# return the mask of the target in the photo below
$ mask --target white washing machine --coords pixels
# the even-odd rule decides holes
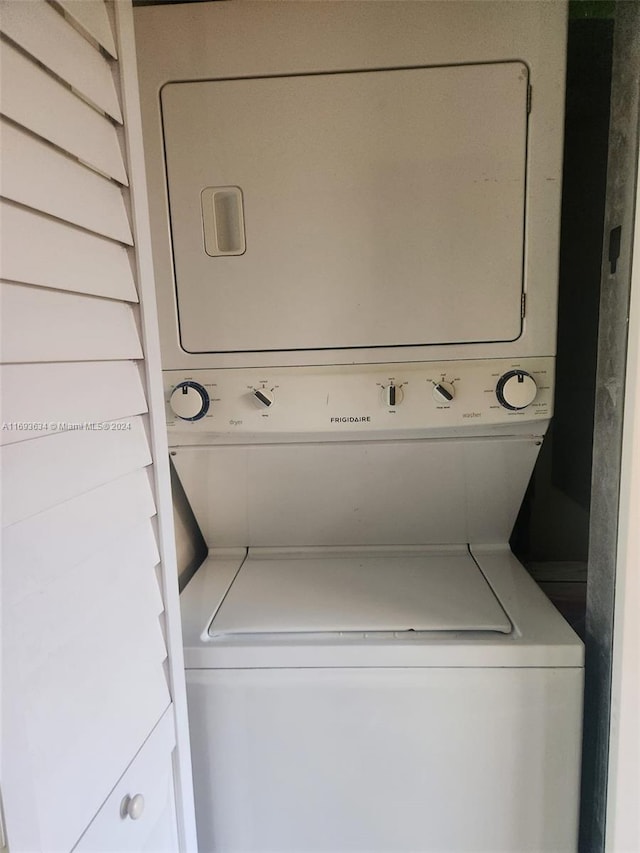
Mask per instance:
[[[213,552],[183,593],[185,655],[200,849],[220,851],[368,851],[476,851],[575,851],[583,652],[571,630],[505,547],[437,547],[313,549],[251,549],[247,552]]]
[[[536,380],[536,397],[518,421],[504,417],[494,389],[507,377],[504,393],[519,393],[518,372],[511,362],[475,361],[444,365],[392,365],[403,401],[389,406],[389,369],[276,369],[269,371],[275,401],[268,417],[273,440],[211,443],[196,431],[172,447],[173,462],[207,541],[216,545],[182,594],[186,670],[199,838],[202,851],[294,851],[391,853],[396,851],[540,853],[576,850],[580,761],[583,645],[511,553],[506,544],[538,451],[551,401],[551,359],[531,360],[528,366]],[[206,387],[215,387],[221,411],[227,399],[257,431],[264,419],[245,372],[198,374]],[[334,412],[368,422],[367,440],[327,439]],[[465,425],[469,411],[484,419],[483,427]],[[440,397],[449,386],[460,408]],[[296,441],[285,435],[286,423],[296,425]]]
[[[577,850],[583,649],[581,643],[510,552],[507,543],[552,413],[566,21],[563,2],[249,2],[137,8],[136,28],[172,462],[211,551],[183,593],[185,654],[200,850],[218,853],[462,853],[554,853]]]

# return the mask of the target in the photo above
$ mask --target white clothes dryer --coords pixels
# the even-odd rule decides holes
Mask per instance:
[[[272,3],[248,0],[241,3],[197,3],[136,8],[136,39],[164,369],[186,371],[216,368],[335,365],[550,356],[555,353],[557,285],[567,9],[565,2],[532,2],[363,0]]]

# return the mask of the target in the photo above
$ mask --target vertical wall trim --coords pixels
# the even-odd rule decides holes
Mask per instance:
[[[640,622],[638,618],[638,605],[640,601],[640,289],[640,218],[637,211],[640,183],[636,183],[636,210],[629,324],[629,343],[625,395],[618,537],[618,552],[614,620],[611,703],[611,721],[606,832],[606,851],[640,851],[640,726]],[[635,41],[640,51],[640,15],[636,14],[637,23]]]
[[[623,452],[623,427],[626,401],[632,406],[632,398],[626,396],[625,386],[638,140],[640,60],[640,5],[626,2],[617,4],[614,37],[606,208],[603,242],[595,408],[586,627],[585,713],[580,844],[581,853],[602,853],[605,849],[610,728],[618,723],[611,715],[612,663],[614,636],[614,601],[621,594],[616,588],[619,545],[625,548],[626,523],[638,524],[638,519],[627,519],[622,515],[624,495],[621,491]],[[616,246],[611,245],[611,233],[617,234]]]
[[[185,683],[178,586],[165,415],[165,404],[162,382],[159,331],[152,256],[140,109],[132,8],[130,0],[115,2],[116,28],[121,67],[122,104],[125,120],[125,138],[129,168],[131,205],[136,249],[136,260],[142,336],[145,355],[144,365],[149,409],[149,431],[154,463],[153,471],[158,520],[158,535],[162,569],[162,583],[165,611],[170,689],[174,706],[177,744],[174,766],[178,825],[181,850],[196,853],[197,847]]]

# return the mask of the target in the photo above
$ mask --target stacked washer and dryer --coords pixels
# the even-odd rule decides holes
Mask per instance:
[[[577,844],[583,645],[510,552],[509,537],[553,410],[566,11],[563,3],[445,2],[200,3],[135,10],[171,452],[174,465],[210,551],[182,595],[186,670],[200,850],[221,853],[400,853],[575,851]]]

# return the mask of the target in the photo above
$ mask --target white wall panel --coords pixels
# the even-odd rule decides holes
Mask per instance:
[[[638,619],[638,603],[640,599],[640,473],[640,209],[636,206],[629,257],[633,251],[631,271],[631,295],[629,311],[629,331],[624,400],[624,417],[616,571],[611,704],[612,711],[608,779],[606,829],[606,852],[611,853],[640,850],[640,725],[640,623]],[[616,39],[626,30],[624,38],[625,50],[636,51],[640,29],[640,8],[628,8],[616,13]],[[634,70],[637,75],[639,67],[637,57],[631,70],[623,60],[621,50],[619,72],[613,71],[616,86]],[[628,187],[628,198],[640,196],[640,151],[636,150],[637,163],[635,188]],[[630,128],[638,113],[630,110],[627,114]],[[624,126],[620,120],[611,128],[618,135]],[[629,153],[637,137],[629,136]],[[617,90],[621,95],[624,88],[621,84]],[[632,103],[630,99],[625,104],[627,110]],[[622,168],[622,155],[617,154]]]
[[[2,525],[7,526],[86,492],[138,468],[148,465],[151,461],[144,425],[140,416],[124,421],[113,421],[108,430],[80,430],[61,433],[6,447],[2,451],[3,483],[3,510]]]
[[[2,340],[0,353],[3,362],[23,362],[128,359],[141,357],[141,348],[131,306],[122,302],[4,283],[0,287]]]
[[[68,87],[54,78],[45,70],[8,43],[3,43],[0,49],[0,65],[3,81],[1,110],[3,114],[123,184],[127,184],[127,176],[115,127],[112,122],[74,94]]]
[[[121,123],[122,116],[109,61],[80,34],[68,24],[60,14],[44,0],[26,0],[22,3],[15,0],[0,0],[1,31],[54,73],[80,92],[99,108]]]
[[[3,594],[8,607],[37,590],[45,589],[79,563],[88,559],[107,544],[125,537],[128,531],[155,513],[155,506],[146,469],[137,469],[130,473],[4,529],[2,536]]]
[[[0,434],[0,445],[39,437],[83,424],[119,419],[147,412],[147,407],[138,366],[132,361],[111,362],[43,363],[4,365],[0,370],[2,389],[2,430]]]
[[[0,176],[1,182],[0,191],[3,197],[128,244],[133,243],[123,197],[120,187],[38,139],[3,120],[0,126],[2,156]]]
[[[104,3],[93,0],[58,0],[58,5],[107,51],[112,57],[117,58],[116,47],[109,17]]]
[[[137,302],[137,294],[127,248],[113,241],[25,208],[0,200],[0,218],[3,240],[0,268],[2,278],[7,280]]]

